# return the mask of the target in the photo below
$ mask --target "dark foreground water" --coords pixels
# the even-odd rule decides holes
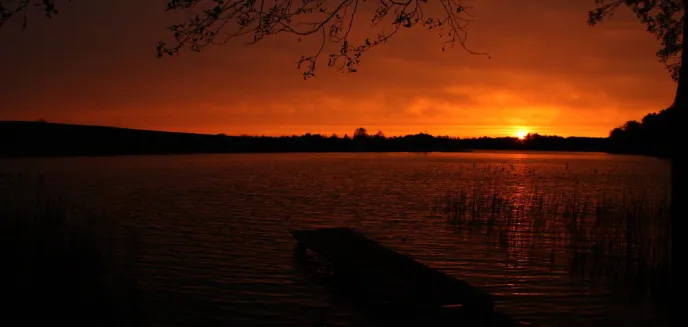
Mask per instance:
[[[478,152],[451,154],[269,154],[234,155],[140,156],[102,158],[21,159],[0,161],[0,173],[29,172],[43,174],[46,188],[75,206],[97,212],[137,228],[141,247],[137,270],[142,288],[146,324],[163,326],[308,325],[325,322],[334,325],[362,325],[366,319],[325,286],[311,279],[294,266],[294,241],[288,232],[293,229],[346,226],[358,228],[374,239],[431,266],[499,296],[497,309],[524,323],[539,325],[653,325],[654,310],[645,296],[630,296],[618,288],[573,275],[569,256],[572,245],[528,242],[543,235],[528,234],[506,239],[491,237],[484,229],[463,227],[447,222],[446,215],[435,210],[449,190],[471,192],[489,184],[491,192],[498,188],[500,196],[518,202],[530,193],[545,197],[544,206],[574,197],[593,199],[603,194],[663,200],[668,191],[669,163],[653,158],[586,153],[544,153]],[[559,234],[556,228],[539,228],[540,233]]]

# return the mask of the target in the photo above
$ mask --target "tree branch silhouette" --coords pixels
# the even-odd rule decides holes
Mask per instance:
[[[23,20],[22,25],[25,29],[28,24],[28,16],[29,8],[34,7],[42,10],[45,16],[49,18],[58,13],[58,11],[55,4],[56,0],[0,0],[0,28],[11,18],[16,15],[21,15]],[[71,2],[71,0],[67,0],[65,1]]]
[[[304,79],[315,76],[317,64],[330,44],[336,45],[326,59],[327,65],[343,72],[355,72],[363,54],[373,48],[386,43],[402,29],[420,26],[425,29],[438,31],[445,40],[442,44],[442,51],[457,44],[470,53],[488,55],[468,49],[466,43],[468,26],[474,19],[467,11],[471,8],[458,0],[377,0],[370,1],[363,0],[167,0],[166,10],[188,12],[189,19],[169,27],[174,40],[170,42],[161,41],[157,46],[157,57],[178,55],[185,48],[198,52],[208,46],[223,44],[234,38],[247,35],[252,36],[248,44],[255,44],[270,36],[281,34],[320,38],[320,45],[310,55],[302,56],[297,62],[298,67],[303,70]],[[0,27],[14,15],[23,15],[23,27],[27,26],[27,13],[31,7],[41,8],[48,17],[58,13],[55,2],[69,0],[0,0]],[[350,36],[354,26],[361,23],[356,19],[362,15],[361,8],[363,3],[378,3],[370,20],[372,27],[381,28],[375,35],[371,35],[359,41]],[[426,9],[431,9],[440,13],[432,17],[425,14]]]
[[[677,85],[676,92],[672,108],[672,117],[665,126],[670,143],[666,151],[671,159],[670,173],[671,177],[670,223],[671,233],[670,238],[672,253],[672,260],[670,264],[673,273],[666,276],[670,291],[667,296],[671,297],[679,287],[675,283],[682,280],[671,275],[684,276],[682,272],[676,272],[680,267],[677,263],[679,250],[685,242],[680,234],[685,230],[684,219],[686,215],[685,206],[680,205],[679,197],[685,194],[685,180],[684,160],[679,153],[679,144],[683,137],[679,131],[679,125],[685,120],[684,113],[688,107],[688,65],[682,65],[688,62],[688,50],[684,41],[684,36],[688,31],[688,27],[685,23],[688,18],[688,0],[596,0],[598,7],[589,13],[589,22],[592,26],[611,16],[617,8],[623,5],[630,7],[639,19],[647,26],[647,30],[661,40],[661,48],[656,52],[661,62],[665,63]],[[678,325],[678,320],[675,312],[670,312],[668,325]]]
[[[440,30],[440,36],[448,38],[442,45],[443,50],[457,43],[471,53],[478,54],[466,46],[466,27],[473,19],[466,11],[470,8],[464,5],[458,0],[440,0],[434,3],[442,6],[442,14],[437,17],[425,17],[424,10],[429,4],[428,0],[380,0],[371,20],[372,26],[380,26],[385,20],[390,20],[391,28],[382,30],[375,37],[368,37],[359,42],[352,40],[351,31],[360,13],[360,5],[367,0],[238,0],[231,1],[214,0],[169,0],[167,10],[199,10],[191,19],[184,23],[171,26],[174,37],[173,43],[160,42],[157,49],[158,56],[178,54],[183,48],[188,47],[193,51],[200,51],[208,45],[222,44],[240,35],[253,35],[249,44],[254,44],[272,35],[290,34],[302,37],[314,36],[320,38],[320,44],[313,54],[301,57],[297,63],[299,68],[304,67],[303,78],[315,77],[317,64],[328,44],[336,44],[338,48],[327,57],[327,66],[336,68],[340,71],[355,72],[363,54],[374,47],[385,43],[403,28],[409,28],[419,25],[429,30]]]
[[[674,81],[678,81],[681,64],[682,40],[684,21],[684,5],[682,0],[596,0],[597,8],[589,12],[588,24],[595,25],[611,17],[618,8],[625,5],[631,9],[642,23],[646,25],[647,31],[653,34],[661,43],[661,48],[655,53],[661,62],[666,65]]]

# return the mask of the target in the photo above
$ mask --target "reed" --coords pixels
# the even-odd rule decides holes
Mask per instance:
[[[600,189],[593,191],[572,186],[569,191],[553,192],[551,188],[532,182],[523,187],[503,175],[504,167],[488,170],[484,169],[469,182],[448,192],[436,202],[435,209],[460,233],[480,238],[504,251],[506,255],[522,264],[526,263],[537,269],[563,270],[568,272],[573,278],[613,290],[620,296],[639,296],[660,299],[666,290],[666,280],[670,273],[671,241],[668,194]]]
[[[123,247],[123,238],[116,233],[117,228],[107,216],[80,211],[61,199],[46,194],[41,176],[15,174],[0,176],[0,244],[3,254],[3,268],[0,273],[5,297],[10,305],[4,318],[25,323],[64,323],[74,326],[95,326],[136,325],[138,321],[136,305],[137,301],[130,259],[136,256],[131,247]]]

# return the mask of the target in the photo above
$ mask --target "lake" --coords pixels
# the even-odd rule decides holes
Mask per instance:
[[[571,252],[579,253],[568,239],[563,227],[547,215],[571,217],[564,202],[578,198],[600,206],[602,195],[617,199],[645,199],[647,203],[663,203],[669,192],[669,162],[653,158],[596,153],[492,152],[414,154],[410,153],[251,154],[22,159],[0,160],[0,174],[27,172],[42,175],[46,191],[79,208],[103,214],[138,229],[141,252],[137,268],[143,290],[147,322],[152,325],[181,326],[234,325],[287,325],[302,326],[324,322],[334,325],[362,325],[365,318],[321,284],[296,269],[291,229],[349,226],[398,251],[498,296],[497,309],[524,323],[537,325],[626,324],[654,319],[649,297],[628,295],[618,284],[595,281],[611,279],[606,275],[577,276],[572,270]],[[508,214],[515,227],[508,233],[499,233],[498,220],[490,225],[448,219],[452,199],[465,199],[479,190],[488,196],[497,195],[523,211]],[[538,203],[542,228],[524,230],[537,224],[533,203]]]

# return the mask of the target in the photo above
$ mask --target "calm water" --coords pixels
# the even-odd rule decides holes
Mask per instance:
[[[293,255],[294,241],[288,232],[293,229],[344,226],[354,227],[397,250],[499,296],[498,309],[523,322],[538,325],[586,325],[602,319],[619,324],[646,319],[651,313],[642,300],[625,301],[603,287],[579,282],[563,266],[522,259],[528,256],[527,249],[505,251],[476,233],[456,228],[433,210],[435,203],[451,190],[476,188],[501,169],[503,196],[535,189],[546,195],[565,196],[628,192],[658,195],[667,193],[669,163],[653,158],[586,153],[540,153],[478,152],[450,154],[267,154],[236,155],[140,156],[105,158],[23,159],[0,161],[0,173],[27,172],[44,174],[46,188],[78,207],[91,210],[137,226],[141,240],[140,274],[145,289],[146,319],[150,324],[187,326],[251,324],[307,325],[322,321],[338,325],[362,325],[363,318],[324,287],[295,268]]]

